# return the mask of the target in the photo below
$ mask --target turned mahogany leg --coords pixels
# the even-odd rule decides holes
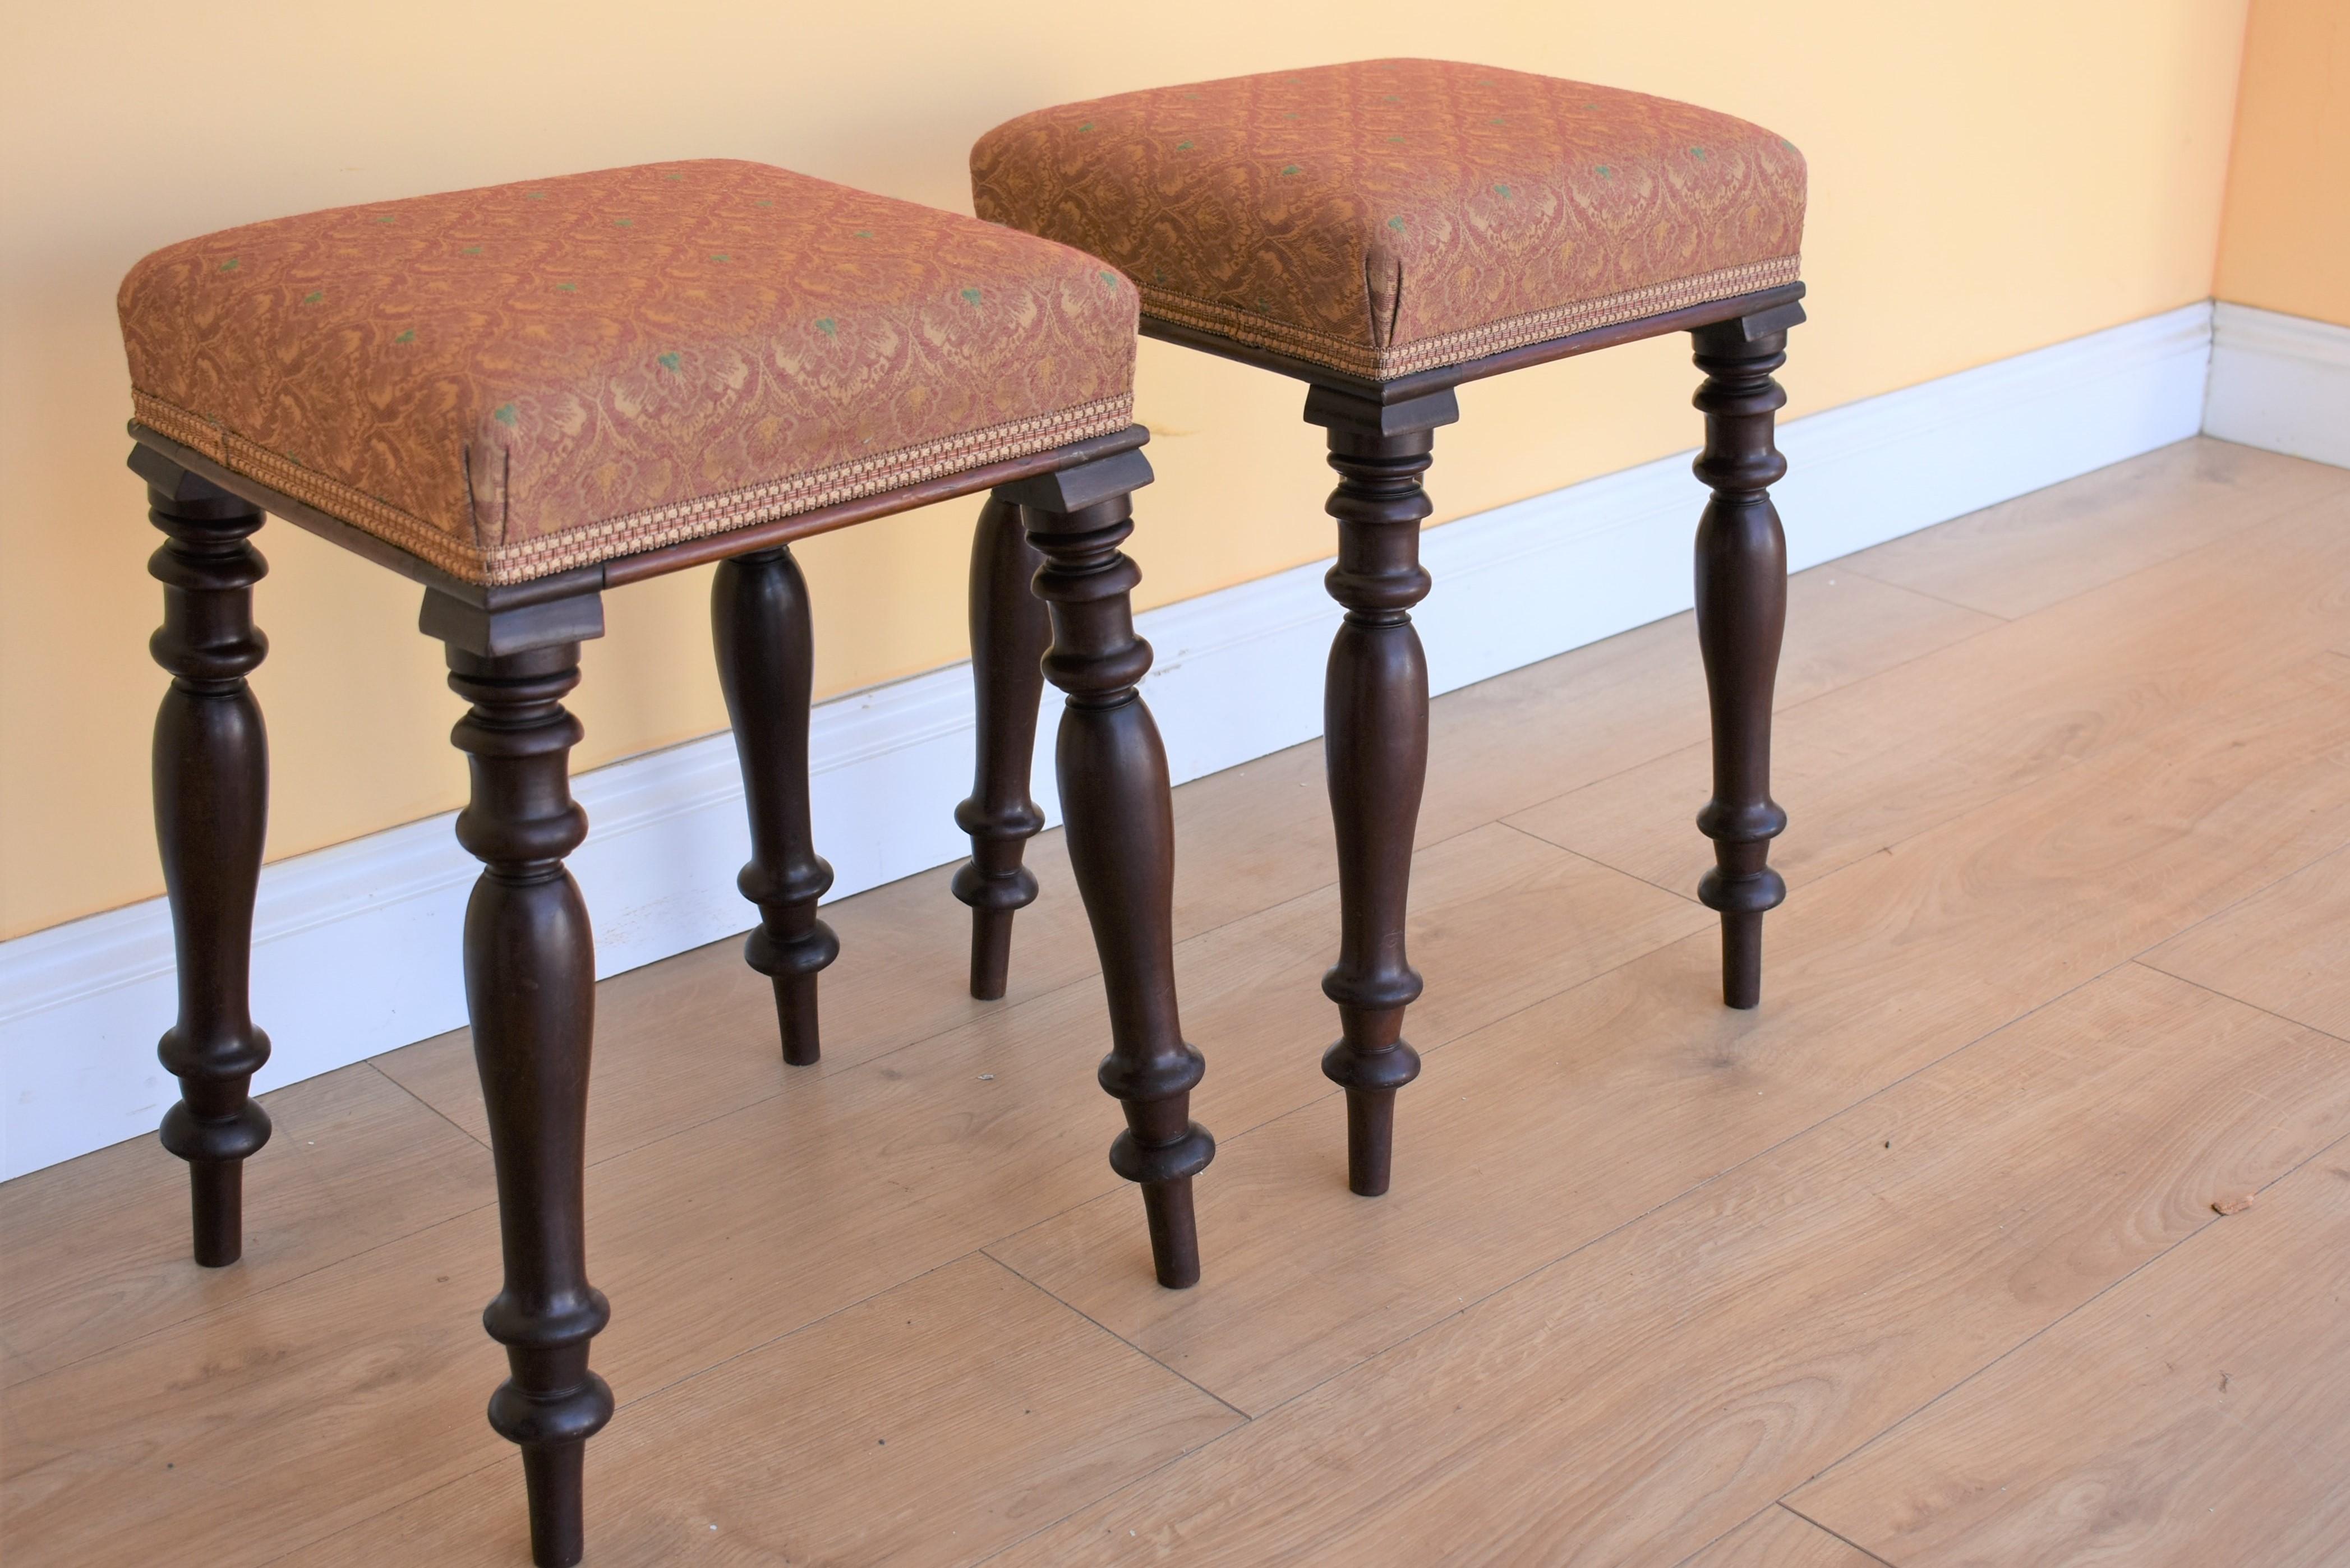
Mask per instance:
[[[266,1143],[272,1125],[248,1091],[271,1046],[249,1012],[250,944],[266,815],[267,761],[264,719],[244,678],[265,657],[266,640],[252,623],[252,587],[266,573],[265,562],[247,540],[264,521],[262,512],[140,447],[130,464],[150,484],[151,520],[167,537],[150,561],[150,572],[164,585],[165,619],[150,644],[154,659],[174,677],[156,717],[151,757],[155,822],[174,931],[179,1005],[177,1022],[161,1039],[158,1056],[181,1082],[182,1096],[162,1119],[161,1141],[190,1166],[194,1259],[206,1268],[226,1266],[241,1256],[242,1162]]]
[[[992,495],[981,514],[974,538],[969,591],[969,620],[977,708],[977,755],[973,793],[956,808],[955,821],[972,838],[972,858],[956,872],[951,889],[973,911],[970,988],[975,999],[998,1000],[1006,990],[1014,916],[1038,895],[1035,876],[1021,864],[1025,843],[1043,828],[1044,815],[1028,793],[1043,676],[1041,660],[1052,636],[1048,612],[1029,587],[1042,559],[1028,541],[1017,506]]]
[[[458,840],[485,865],[467,906],[463,939],[465,984],[476,1062],[488,1114],[500,1207],[505,1280],[483,1315],[487,1333],[507,1349],[511,1375],[489,1401],[492,1428],[523,1449],[534,1561],[544,1568],[567,1568],[582,1557],[582,1468],[585,1442],[608,1422],[614,1406],[609,1387],[588,1367],[589,1342],[608,1320],[607,1301],[587,1282],[584,1239],[584,1140],[593,1018],[594,949],[588,911],[563,858],[584,839],[587,819],[568,794],[567,758],[581,732],[560,701],[578,681],[577,642],[484,655],[449,647],[450,685],[473,706],[452,734],[471,763],[472,800],[457,819]]]
[[[1309,394],[1305,418],[1326,428],[1330,463],[1341,477],[1326,508],[1339,522],[1338,561],[1326,577],[1328,592],[1347,612],[1333,641],[1326,680],[1326,762],[1340,877],[1341,936],[1338,961],[1324,976],[1324,992],[1339,1008],[1342,1034],[1322,1058],[1325,1074],[1347,1091],[1350,1190],[1377,1197],[1390,1189],[1394,1095],[1419,1075],[1420,1059],[1401,1034],[1404,1013],[1423,985],[1406,955],[1409,877],[1427,763],[1429,702],[1426,661],[1409,612],[1431,586],[1418,558],[1419,526],[1432,510],[1420,482],[1431,461],[1434,429],[1459,418],[1451,390],[1385,407],[1317,388]]]
[[[1173,827],[1168,771],[1160,739],[1136,688],[1150,664],[1150,649],[1132,630],[1130,595],[1139,573],[1117,546],[1131,533],[1130,491],[1150,481],[1150,470],[1139,451],[1001,488],[997,497],[1022,508],[1030,540],[1045,557],[1034,590],[1049,607],[1053,638],[1043,672],[1067,698],[1055,752],[1070,859],[1102,961],[1113,1044],[1098,1073],[1103,1088],[1122,1102],[1128,1126],[1112,1145],[1110,1162],[1116,1173],[1142,1186],[1158,1282],[1171,1288],[1190,1287],[1201,1275],[1191,1180],[1213,1158],[1213,1139],[1189,1116],[1189,1095],[1205,1071],[1202,1057],[1180,1036],[1172,952]]]
[[[1696,363],[1706,377],[1693,401],[1705,416],[1706,439],[1693,469],[1711,491],[1695,538],[1696,616],[1710,697],[1713,750],[1713,794],[1696,819],[1700,829],[1714,841],[1717,864],[1700,882],[1699,899],[1721,914],[1724,1002],[1732,1008],[1753,1008],[1760,1000],[1762,915],[1784,900],[1785,883],[1767,864],[1768,843],[1785,827],[1786,815],[1769,794],[1773,697],[1785,615],[1786,575],[1784,538],[1767,489],[1786,469],[1773,443],[1773,414],[1786,400],[1770,373],[1784,363],[1785,327],[1804,319],[1799,306],[1789,306],[1762,316],[1717,324],[1692,331]]]
[[[813,667],[812,626],[806,582],[787,548],[779,547],[731,558],[719,566],[712,587],[712,613],[721,684],[733,727],[748,805],[754,855],[738,877],[738,888],[760,909],[761,922],[744,940],[745,961],[772,979],[785,1063],[809,1065],[820,1060],[816,975],[838,955],[837,937],[816,914],[818,899],[833,882],[832,867],[814,852],[809,806],[808,736]]]

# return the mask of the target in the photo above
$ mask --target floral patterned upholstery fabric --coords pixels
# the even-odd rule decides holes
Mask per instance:
[[[844,501],[1123,429],[1129,421],[1137,302],[1130,284],[1087,255],[1025,234],[753,162],[705,161],[659,164],[336,210],[232,229],[157,251],[131,270],[119,295],[138,422],[470,581],[507,584]]]
[[[1396,58],[1135,92],[1031,113],[988,132],[971,155],[976,206],[981,217],[1077,246],[1105,258],[1137,281],[1145,315],[1368,379],[1385,379],[1591,328],[1794,281],[1805,205],[1805,163],[1789,141],[1743,120],[1666,99],[1519,72],[1436,61]]]

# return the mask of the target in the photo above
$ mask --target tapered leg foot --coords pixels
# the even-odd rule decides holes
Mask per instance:
[[[1346,1091],[1348,1133],[1349,1190],[1359,1196],[1375,1197],[1385,1195],[1390,1188],[1395,1091],[1351,1089]]]
[[[199,1265],[210,1268],[224,1267],[240,1260],[242,1249],[242,1161],[193,1163],[190,1166],[193,1259]]]
[[[1025,843],[1044,827],[1044,815],[1028,793],[1043,678],[1042,660],[1052,633],[1048,613],[1030,587],[1043,557],[1028,541],[1018,506],[993,495],[982,511],[974,538],[969,589],[969,621],[975,689],[978,739],[973,792],[955,811],[956,824],[972,838],[972,857],[953,877],[952,891],[973,910],[970,990],[977,1000],[999,1000],[1006,990],[1014,916],[1037,897],[1036,879],[1022,864]]]
[[[1785,616],[1786,570],[1783,534],[1767,488],[1786,471],[1773,441],[1773,417],[1786,399],[1771,374],[1784,362],[1785,329],[1804,318],[1799,306],[1788,305],[1756,317],[1704,327],[1692,333],[1696,362],[1706,377],[1693,400],[1705,416],[1706,439],[1693,469],[1711,492],[1696,540],[1696,617],[1708,683],[1713,748],[1713,794],[1698,816],[1698,826],[1714,843],[1717,865],[1700,881],[1699,898],[1721,916],[1723,1000],[1731,1008],[1755,1008],[1761,997],[1762,916],[1785,899],[1784,880],[1766,864],[1769,843],[1785,827],[1786,815],[1770,796],[1771,711]]]
[[[1172,952],[1173,828],[1167,765],[1159,736],[1136,688],[1149,666],[1150,649],[1133,633],[1130,597],[1139,574],[1118,547],[1131,531],[1129,493],[1151,478],[1139,451],[1004,487],[997,496],[1021,507],[1030,539],[1045,558],[1035,588],[1050,607],[1052,638],[1044,674],[1068,696],[1055,750],[1071,865],[1093,931],[1109,1007],[1112,1049],[1098,1069],[1102,1087],[1122,1104],[1128,1126],[1110,1147],[1112,1169],[1142,1188],[1157,1280],[1168,1288],[1187,1288],[1201,1277],[1191,1180],[1213,1158],[1213,1139],[1189,1116],[1190,1095],[1205,1072],[1203,1059],[1180,1035]]]
[[[574,1568],[584,1557],[584,1440],[526,1448],[523,1451],[533,1562],[539,1568]]]
[[[1142,1186],[1148,1230],[1152,1250],[1156,1282],[1168,1289],[1185,1289],[1198,1283],[1201,1273],[1191,1179],[1187,1176],[1166,1181],[1147,1183]]]
[[[1761,992],[1763,919],[1760,912],[1733,913],[1721,915],[1724,1002],[1731,1008],[1744,1010],[1759,1006]]]
[[[813,632],[806,586],[787,547],[736,556],[721,564],[713,579],[712,613],[718,667],[744,784],[754,854],[738,877],[738,888],[760,911],[760,923],[744,940],[745,962],[773,981],[784,1060],[790,1065],[815,1064],[820,1058],[816,976],[838,955],[838,939],[816,915],[819,898],[833,882],[832,867],[814,852],[808,794],[808,734],[813,670]]]
[[[181,1098],[162,1118],[161,1142],[190,1167],[193,1256],[203,1267],[226,1267],[242,1256],[242,1165],[270,1137],[270,1119],[249,1095],[252,1077],[269,1057],[269,1040],[249,1016],[250,937],[267,817],[267,755],[263,717],[244,678],[265,657],[266,641],[252,622],[252,589],[267,567],[248,539],[264,520],[260,511],[140,447],[130,464],[150,485],[151,520],[167,537],[150,561],[150,571],[165,587],[165,620],[150,643],[154,658],[173,678],[156,715],[152,753],[152,785],[158,842],[174,929],[178,1019],[159,1043],[159,1058],[181,1084]]]
[[[1014,910],[973,909],[970,966],[970,992],[977,1000],[1001,1000],[1008,988],[1008,975]]]
[[[1322,1058],[1324,1074],[1347,1091],[1349,1189],[1367,1198],[1384,1195],[1390,1187],[1396,1091],[1418,1076],[1420,1059],[1402,1035],[1406,1010],[1422,990],[1405,951],[1409,871],[1428,757],[1429,704],[1426,660],[1409,612],[1431,587],[1418,556],[1420,525],[1432,510],[1421,481],[1432,460],[1433,431],[1459,416],[1450,390],[1385,407],[1317,388],[1308,397],[1305,418],[1326,429],[1330,463],[1340,478],[1326,507],[1338,524],[1338,559],[1325,582],[1346,613],[1331,648],[1326,681],[1325,752],[1340,883],[1340,940],[1337,961],[1324,976],[1323,991],[1338,1006],[1342,1035]]]

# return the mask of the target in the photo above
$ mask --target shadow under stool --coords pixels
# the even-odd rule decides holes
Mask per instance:
[[[512,1370],[489,1404],[491,1426],[523,1449],[535,1561],[568,1565],[582,1556],[582,1452],[614,1408],[588,1354],[609,1311],[586,1276],[582,1160],[595,990],[589,915],[564,861],[588,831],[567,783],[581,641],[601,635],[603,590],[712,561],[715,648],[746,786],[754,853],[740,885],[759,913],[745,957],[774,981],[786,1061],[817,1059],[816,976],[838,950],[815,909],[832,876],[812,846],[806,775],[812,656],[808,599],[790,541],[986,489],[989,518],[1036,560],[1040,670],[1067,695],[1057,756],[1071,858],[1102,963],[1114,1040],[1099,1077],[1127,1112],[1111,1164],[1142,1187],[1159,1280],[1180,1287],[1199,1277],[1190,1182],[1213,1152],[1187,1106],[1203,1064],[1179,1032],[1171,950],[1172,825],[1164,753],[1137,688],[1150,657],[1131,628],[1130,493],[1152,478],[1130,410],[1137,304],[1128,281],[1058,244],[751,162],[673,162],[318,213],[228,231],[160,250],[130,272],[120,296],[135,406],[131,468],[148,482],[166,611],[152,650],[172,677],[154,732],[155,810],[178,950],[179,1015],[160,1053],[182,1086],[161,1137],[191,1167],[197,1262],[220,1267],[240,1256],[242,1167],[270,1134],[249,1087],[270,1046],[248,1010],[249,948],[267,803],[265,731],[245,678],[265,657],[251,596],[266,567],[249,538],[272,513],[422,584],[421,631],[444,644],[473,787],[456,836],[484,865],[463,922],[465,994],[496,1166],[505,1281],[484,1317]]]
[[[1701,108],[1603,87],[1463,64],[1395,58],[1140,91],[1037,111],[989,131],[971,154],[978,214],[1098,254],[1138,283],[1143,333],[1305,381],[1305,421],[1326,429],[1339,548],[1326,587],[1346,612],[1328,659],[1324,737],[1342,899],[1339,953],[1323,981],[1343,1031],[1322,1067],[1347,1093],[1351,1189],[1375,1197],[1389,1188],[1394,1096],[1420,1066],[1401,1024],[1422,983],[1405,954],[1406,896],[1429,749],[1427,667],[1409,612],[1431,587],[1418,553],[1435,430],[1457,421],[1459,384],[1671,331],[1692,336],[1705,434],[1694,471],[1712,493],[1696,530],[1696,618],[1711,699],[1714,792],[1696,821],[1717,852],[1697,896],[1721,917],[1725,1002],[1748,1009],[1760,1002],[1762,918],[1786,893],[1766,854],[1786,817],[1769,794],[1770,714],[1785,611],[1785,545],[1767,489],[1785,470],[1773,442],[1786,330],[1804,320],[1798,269],[1806,181],[1801,154],[1773,132]],[[1045,632],[1006,567],[973,577],[974,618],[994,617],[994,642],[974,645],[983,721],[972,862],[956,887],[976,907],[973,993],[1000,995],[1009,913],[1035,893],[1004,832],[1029,763],[1019,718],[1042,694],[1024,655]],[[993,546],[983,522],[981,555],[1018,549],[1003,524]]]

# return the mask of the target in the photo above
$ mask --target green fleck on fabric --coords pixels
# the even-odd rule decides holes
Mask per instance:
[[[1383,95],[1380,101],[1394,103],[1401,101],[1399,95],[1388,94]]]
[[[871,230],[860,229],[853,232],[856,237],[866,239],[870,239],[874,237]]]
[[[302,304],[314,304],[321,302],[324,296],[322,290],[315,290],[305,296]]]
[[[669,351],[657,356],[658,363],[666,369],[674,372],[681,369],[681,357],[677,351]]]
[[[1292,176],[1302,172],[1301,166],[1295,164],[1290,164],[1284,167],[1280,171],[1284,176]]]
[[[547,193],[540,190],[525,193],[525,199],[536,201],[546,199]]]
[[[1118,286],[1118,277],[1115,273],[1108,271],[1102,271],[1097,275],[1106,286],[1115,290]]]
[[[479,244],[464,247],[461,254],[471,256],[477,256],[483,254],[484,247]]]
[[[1407,229],[1407,220],[1401,216],[1392,216],[1387,220],[1387,226],[1395,232],[1401,233]]]
[[[633,220],[629,218],[613,219],[613,226],[623,228],[632,226]]]
[[[517,423],[517,414],[515,405],[508,402],[494,410],[493,418],[500,423],[512,427]]]
[[[976,287],[965,287],[961,292],[962,297],[971,304],[976,306],[980,304],[983,296],[982,290]]]
[[[731,262],[731,254],[724,253],[712,253],[708,259],[712,262],[723,264]]]
[[[1797,151],[1792,142],[1783,138],[1779,141],[1779,145],[1784,150],[1791,151]]]
[[[219,270],[223,272],[231,272],[236,270],[240,264],[240,258],[232,257],[221,264]]]
[[[1177,151],[1189,151],[1194,149],[1194,142],[1188,139],[1177,143]]]
[[[1690,155],[1692,159],[1701,161],[1706,161],[1708,155],[1706,150],[1701,147],[1694,146],[1689,149]]]
[[[1507,123],[1506,117],[1494,117],[1490,119],[1488,123],[1494,126],[1502,126]]]
[[[772,200],[762,199],[755,202],[754,205],[763,208],[771,208],[774,204]]]
[[[1505,201],[1512,199],[1513,194],[1512,187],[1505,184],[1497,184],[1492,187],[1495,193]]]
[[[396,216],[391,215],[380,216],[376,221],[380,224],[389,225],[396,223]]]
[[[1078,133],[1084,133],[1091,131],[1094,128],[1094,122],[1088,121],[1080,125],[1077,129]]]
[[[673,172],[663,174],[664,181],[678,182],[681,181],[682,175]]]
[[[560,292],[577,292],[577,286],[574,283],[565,282],[556,286],[556,290]]]
[[[837,336],[837,324],[833,318],[826,317],[816,320],[815,327],[829,337]]]
[[[1603,179],[1612,179],[1614,171],[1611,166],[1600,165],[1596,168],[1596,174]]]
[[[1389,143],[1401,144],[1405,139],[1399,135],[1390,135],[1386,139]]]
[[[411,328],[404,331],[398,335],[393,341],[397,345],[403,345],[414,342],[416,336],[415,330]]]

